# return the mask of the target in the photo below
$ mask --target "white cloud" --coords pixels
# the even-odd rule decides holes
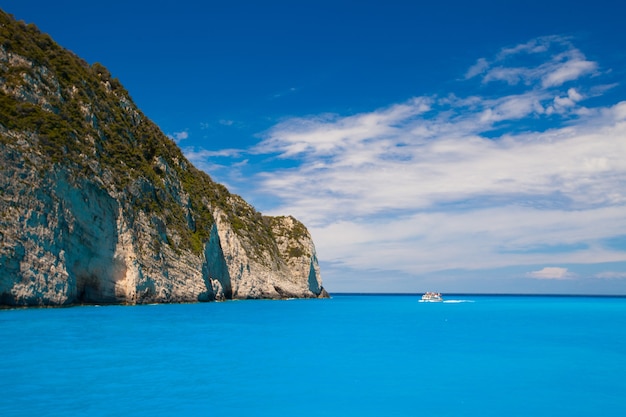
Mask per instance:
[[[222,149],[215,151],[208,150],[204,149],[196,150],[195,148],[187,147],[182,149],[186,157],[192,161],[197,161],[202,160],[207,158],[224,157],[237,157],[241,155],[243,151],[239,149]]]
[[[575,105],[575,104],[583,98],[575,91],[577,90],[570,88],[566,97],[555,97],[554,102],[556,107],[571,107]]]
[[[591,264],[626,261],[626,253],[604,245],[607,238],[626,234],[626,102],[591,109],[583,106],[594,86],[575,82],[596,69],[566,38],[546,37],[501,51],[493,60],[481,59],[465,73],[466,78],[499,79],[513,85],[514,92],[492,97],[450,95],[417,97],[383,108],[352,115],[327,114],[286,120],[270,129],[251,153],[290,161],[289,167],[260,173],[254,179],[254,192],[281,202],[266,213],[293,214],[309,226],[321,259],[336,266],[362,271],[399,271],[413,276],[448,270],[480,270],[515,266]],[[562,267],[547,267],[527,275],[539,279],[575,278],[574,272]],[[534,67],[520,65],[520,57],[526,53],[538,62]]]
[[[546,36],[533,39],[526,43],[517,45],[513,47],[507,47],[502,49],[498,55],[498,60],[503,60],[510,56],[518,55],[522,53],[531,54],[536,54],[548,51],[550,44],[554,42],[562,42],[566,40],[565,38],[558,36]]]
[[[269,153],[278,152],[283,157],[292,157],[298,155],[318,156],[329,155],[357,146],[373,137],[394,136],[401,127],[411,122],[411,118],[430,110],[430,99],[424,98],[415,98],[405,103],[399,104],[374,112],[345,117],[338,117],[334,115],[326,115],[310,118],[297,118],[289,120],[278,125],[270,131],[269,136],[257,147],[256,152],[261,153]]]
[[[222,149],[217,151],[213,151],[204,149],[198,149],[191,147],[184,147],[182,150],[186,158],[196,167],[212,175],[219,171],[225,170],[230,171],[234,171],[233,168],[236,168],[240,165],[244,165],[248,162],[244,160],[244,161],[233,164],[232,163],[224,162],[224,158],[239,158],[244,152],[239,149]],[[222,163],[217,162],[222,159]]]
[[[207,122],[203,122],[199,123],[200,130],[212,130],[228,128],[241,128],[246,125],[241,121],[225,118],[220,119]]]
[[[510,85],[516,85],[521,84],[532,85],[539,81],[541,88],[549,88],[558,87],[567,82],[576,80],[583,76],[595,73],[599,67],[596,62],[587,60],[583,53],[573,46],[567,37],[551,36],[536,39],[514,47],[502,49],[493,61],[489,62],[482,58],[466,72],[466,79],[483,74],[482,82],[487,83],[495,81],[503,81]],[[531,66],[520,66],[518,60],[527,56],[531,56],[536,60],[537,56],[543,57],[543,61],[539,64]]]
[[[167,136],[171,139],[178,143],[188,138],[189,136],[188,132],[186,131],[181,131],[179,132],[175,132],[172,134],[168,134]]]
[[[571,274],[569,273],[567,268],[555,267],[544,267],[542,270],[535,271],[528,273],[529,277],[537,279],[546,279],[550,280],[554,279],[558,280],[571,278]]]
[[[532,71],[528,69],[522,68],[513,68],[497,67],[488,71],[483,78],[483,83],[488,83],[494,81],[503,81],[510,85],[515,85],[521,82],[525,81],[525,79],[532,77]]]
[[[605,248],[596,243],[613,232],[613,225],[623,220],[623,208],[600,209],[569,212],[565,210],[545,210],[515,206],[504,206],[467,210],[448,211],[442,210],[420,212],[402,216],[388,216],[384,218],[371,218],[355,215],[353,219],[339,220],[330,224],[316,225],[311,227],[321,259],[353,268],[394,270],[412,274],[423,274],[452,269],[487,269],[500,268],[512,265],[533,265],[557,261],[567,263],[581,263],[612,262],[624,260],[625,254]],[[575,247],[580,241],[593,243],[590,248]],[[555,253],[549,252],[560,247],[573,248]]]
[[[594,123],[603,123],[601,131],[596,127],[588,131],[584,122],[553,130],[504,136],[498,140],[481,136],[480,130],[489,130],[495,121],[515,120],[540,111],[538,100],[532,96],[523,98],[518,96],[484,104],[494,107],[467,115],[462,109],[456,114],[445,108],[435,119],[415,117],[415,113],[407,113],[404,119],[397,118],[376,124],[370,121],[384,119],[377,112],[334,119],[327,122],[298,120],[296,124],[287,123],[277,126],[259,148],[279,153],[282,157],[297,156],[302,159],[299,169],[263,174],[263,184],[266,190],[292,202],[289,208],[302,212],[310,219],[346,216],[355,211],[368,215],[386,210],[427,208],[435,204],[496,196],[502,201],[513,201],[523,195],[530,199],[545,199],[557,192],[573,206],[626,202],[626,192],[620,185],[626,169],[626,140],[626,126],[610,119],[609,115],[620,115],[621,105],[596,115]],[[318,208],[313,202],[321,197],[325,202],[324,208]]]
[[[618,272],[614,271],[605,271],[595,275],[596,278],[603,279],[626,279],[626,272],[622,271]]]
[[[489,101],[485,101],[485,105],[489,107],[484,110],[480,118],[481,123],[491,123],[503,120],[515,120],[520,119],[532,114],[543,114],[544,108],[540,102],[547,96],[540,94],[527,93],[521,95],[507,96],[500,99]]]
[[[597,64],[594,62],[585,60],[580,54],[575,54],[572,58],[562,63],[550,65],[550,72],[547,72],[542,78],[542,87],[550,87],[559,86],[565,83],[565,82],[575,80],[583,75],[584,75],[594,72],[597,68]]]
[[[472,78],[483,73],[489,68],[489,64],[487,60],[485,58],[481,58],[477,60],[476,64],[475,64],[469,68],[465,75],[465,78],[468,79]]]
[[[313,232],[322,259],[351,268],[393,270],[416,274],[459,268],[464,269],[498,268],[510,265],[533,265],[550,262],[587,263],[625,261],[626,254],[601,246],[602,238],[626,232],[626,191],[622,185],[626,179],[626,127],[623,115],[626,103],[593,113],[592,119],[541,132],[510,133],[499,138],[483,137],[480,130],[488,130],[492,123],[541,114],[536,94],[514,97],[476,103],[474,112],[468,114],[464,106],[439,109],[433,104],[429,113],[407,112],[405,116],[385,119],[388,108],[369,114],[283,124],[276,127],[261,148],[267,146],[284,157],[297,155],[301,162],[297,168],[264,173],[261,177],[260,192],[277,196],[285,203],[274,212],[294,214],[306,223]],[[485,105],[498,109],[498,116],[486,123],[483,119]],[[588,247],[552,253],[544,248],[575,247],[582,242]],[[386,120],[378,125],[370,120]],[[435,102],[425,99],[412,102]]]
[[[581,101],[584,97],[574,88],[569,88],[567,94],[568,92],[568,98],[574,103]]]
[[[569,88],[566,96],[556,96],[553,100],[553,104],[548,106],[545,110],[548,115],[555,113],[563,114],[569,111],[576,106],[577,103],[585,98],[574,88]]]

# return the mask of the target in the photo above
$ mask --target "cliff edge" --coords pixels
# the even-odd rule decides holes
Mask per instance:
[[[143,303],[186,302],[256,298],[325,297],[313,240],[304,225],[292,217],[266,217],[188,162],[178,147],[141,113],[121,84],[101,64],[90,65],[39,31],[34,25],[19,22],[0,10],[0,306],[65,305],[87,303]]]

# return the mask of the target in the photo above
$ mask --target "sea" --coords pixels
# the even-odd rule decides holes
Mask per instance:
[[[626,417],[626,297],[559,296],[444,295],[444,303],[421,303],[419,295],[383,295],[335,294],[329,299],[268,301],[255,300],[189,304],[126,306],[89,306],[0,310],[0,416],[318,416],[322,417],[369,416],[579,416]]]

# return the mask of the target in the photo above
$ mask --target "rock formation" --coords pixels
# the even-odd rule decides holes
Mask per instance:
[[[61,47],[31,24],[27,25],[0,11],[0,305],[64,305],[86,303],[126,303],[185,302],[255,298],[325,297],[314,246],[306,227],[292,217],[270,217],[261,215],[253,207],[189,163],[178,147],[141,113],[120,83],[100,64],[90,65]]]

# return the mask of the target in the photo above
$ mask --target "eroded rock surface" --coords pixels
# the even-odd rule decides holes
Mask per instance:
[[[101,64],[90,65],[53,42],[48,36],[0,11],[0,305],[63,305],[81,303],[126,303],[185,302],[254,298],[325,297],[313,240],[304,226],[293,217],[265,217],[246,202],[188,163],[178,147],[141,113],[123,87]]]

